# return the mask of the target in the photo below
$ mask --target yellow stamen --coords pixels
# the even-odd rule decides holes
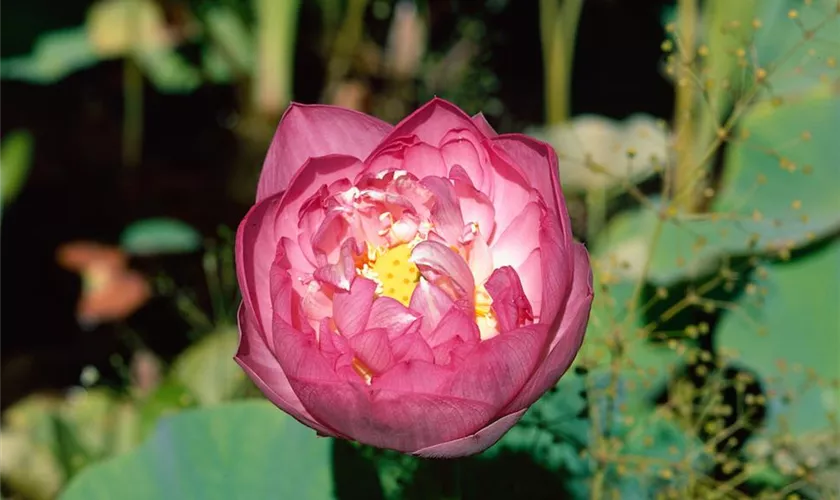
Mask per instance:
[[[371,269],[376,275],[382,286],[382,295],[391,297],[407,306],[420,278],[420,274],[415,264],[410,262],[411,248],[409,244],[401,244],[387,250],[377,257],[376,261],[371,265]]]
[[[366,384],[370,385],[372,378],[373,373],[364,363],[357,358],[354,357],[351,363],[352,367],[357,374],[365,380]]]

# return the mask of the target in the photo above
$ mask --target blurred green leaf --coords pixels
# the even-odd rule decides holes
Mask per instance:
[[[236,77],[247,77],[255,62],[255,41],[250,29],[236,10],[226,5],[209,5],[203,17],[211,40],[204,52],[204,66],[213,81],[220,82],[227,82],[232,80]]]
[[[332,484],[330,466],[330,440],[316,437],[314,433],[265,401],[248,401],[228,404],[211,409],[193,410],[162,420],[152,438],[132,453],[86,469],[70,485],[60,498],[67,500],[130,499],[198,499],[265,498],[332,499]]]
[[[44,85],[54,83],[77,71],[90,67],[100,61],[100,56],[95,53],[84,27],[54,31],[44,34],[38,40],[33,51],[30,55],[11,58],[4,60],[0,66],[0,75],[4,78],[26,81]]]
[[[170,218],[153,218],[134,222],[125,229],[120,237],[120,245],[127,253],[135,255],[151,255],[173,253],[190,253],[199,250],[202,245],[202,236],[193,227],[179,220]]]
[[[824,430],[832,424],[828,413],[836,413],[840,407],[840,374],[837,369],[840,358],[840,324],[837,313],[840,302],[840,242],[834,242],[790,263],[775,263],[768,265],[766,279],[760,279],[756,292],[745,294],[734,310],[723,318],[716,336],[718,348],[723,354],[735,355],[735,362],[757,374],[768,399],[769,421],[762,433],[791,435],[797,437],[806,433]]]
[[[4,206],[14,201],[25,183],[31,166],[34,148],[32,135],[25,131],[14,131],[9,133],[0,146],[0,199]]]
[[[171,375],[176,381],[189,390],[201,405],[213,405],[229,399],[242,387],[247,378],[243,371],[232,359],[236,351],[238,343],[238,333],[235,327],[221,329],[206,336],[182,353],[172,366]]]

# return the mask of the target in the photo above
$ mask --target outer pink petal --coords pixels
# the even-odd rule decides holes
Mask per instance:
[[[525,205],[524,209],[515,216],[501,234],[495,240],[491,247],[494,267],[509,266],[516,267],[523,263],[534,249],[539,247],[539,238],[542,215],[541,203],[532,202]]]
[[[479,136],[483,135],[468,116],[456,106],[448,101],[435,97],[399,123],[394,128],[382,141],[382,145],[378,149],[382,149],[395,139],[414,135],[421,141],[436,147],[441,145],[441,140],[452,129],[466,129]]]
[[[505,333],[481,342],[462,363],[450,389],[450,395],[476,401],[481,401],[499,410],[513,400],[538,367],[539,362],[544,358],[546,346],[547,325],[533,324]]]
[[[410,453],[414,455],[429,458],[456,458],[476,454],[485,450],[494,444],[511,428],[519,421],[526,411],[525,409],[505,416],[497,420],[473,434],[466,437],[424,448]]]
[[[279,236],[275,230],[275,223],[278,218],[282,193],[279,193],[258,203],[248,212],[241,222],[237,230],[235,250],[237,277],[245,305],[255,314],[257,328],[264,334],[271,326],[270,269],[277,253]]]
[[[452,377],[454,372],[450,369],[439,366],[427,361],[413,360],[397,364],[391,369],[380,377],[374,378],[373,387],[377,389],[388,389],[403,392],[433,394],[439,393]]]
[[[545,213],[540,231],[540,270],[543,278],[539,322],[557,326],[560,316],[564,312],[571,288],[574,272],[574,253],[568,244],[572,243],[565,240],[557,219]]]
[[[320,421],[341,433],[368,445],[408,452],[472,434],[487,424],[493,415],[493,408],[478,402],[437,395],[389,390],[352,384],[299,383],[289,377],[304,406]]]
[[[265,159],[257,191],[257,202],[286,189],[296,172],[309,158],[335,154],[352,156],[358,159],[365,159],[393,127],[373,117],[348,109],[325,105],[307,105],[292,103],[282,117]]]
[[[234,359],[243,369],[261,390],[274,404],[306,425],[315,429],[323,434],[332,435],[338,434],[317,423],[303,406],[291,386],[278,361],[270,351],[261,334],[257,331],[258,327],[252,314],[242,305],[239,309],[238,316],[240,336],[238,349]]]
[[[518,411],[531,405],[546,391],[555,384],[571,365],[582,344],[588,321],[593,297],[592,276],[588,253],[581,243],[575,243],[574,248],[575,264],[574,279],[568,305],[559,326],[559,330],[552,342],[548,356],[514,401],[507,406],[506,412]]]
[[[491,198],[495,207],[496,225],[494,240],[508,227],[513,219],[522,211],[526,204],[537,199],[535,186],[531,186],[526,176],[521,170],[519,166],[509,161],[498,147],[493,148],[493,142],[485,141],[485,145],[491,146],[487,149],[492,166],[490,173],[493,179],[493,192]]]
[[[349,292],[337,291],[333,297],[333,317],[339,331],[346,337],[350,338],[363,331],[368,321],[373,302],[376,285],[373,281],[357,276],[353,281]]]
[[[472,117],[472,121],[476,126],[485,136],[489,138],[496,137],[498,134],[489,123],[483,113],[480,112]]]
[[[510,159],[518,165],[525,172],[531,185],[540,191],[545,202],[548,206],[554,208],[561,221],[564,234],[571,240],[571,225],[559,177],[559,171],[556,154],[551,146],[521,134],[505,134],[493,139],[494,143],[501,146]]]

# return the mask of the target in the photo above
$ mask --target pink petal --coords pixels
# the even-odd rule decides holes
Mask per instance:
[[[449,381],[452,377],[454,372],[449,369],[438,366],[430,362],[418,360],[411,360],[397,364],[381,376],[374,379],[373,386],[377,389],[387,389],[401,392],[414,393],[437,394]]]
[[[472,455],[484,451],[494,444],[510,429],[517,423],[527,410],[520,411],[507,415],[497,420],[473,434],[462,438],[417,450],[410,454],[428,458],[454,458]]]
[[[344,435],[351,436],[359,442],[373,446],[407,452],[449,441],[472,434],[487,424],[493,415],[493,409],[479,402],[437,395],[398,391],[348,384],[300,383],[291,381],[305,408],[320,421]]]
[[[387,332],[383,329],[371,329],[358,334],[350,338],[349,343],[358,358],[369,368],[375,373],[381,373],[388,369],[394,361],[394,357],[389,342]]]
[[[482,236],[488,241],[493,235],[495,228],[495,209],[490,199],[471,185],[460,181],[455,181],[454,188],[459,204],[464,223],[477,223]]]
[[[381,328],[388,332],[389,339],[393,340],[400,336],[413,324],[419,320],[419,316],[415,314],[398,301],[390,297],[383,296],[378,298],[373,302],[367,324],[367,329],[377,328]]]
[[[516,396],[538,367],[540,361],[544,358],[547,346],[547,325],[533,324],[493,337],[478,344],[461,366],[453,381],[450,391],[450,395],[474,401],[481,401],[499,410],[506,405]]]
[[[479,337],[479,333],[475,321],[460,309],[453,306],[441,319],[437,326],[434,330],[424,337],[432,349],[454,338],[459,338],[463,341],[472,342],[478,341]]]
[[[463,169],[470,179],[473,185],[488,196],[493,196],[492,175],[487,171],[491,168],[486,153],[482,155],[479,151],[480,145],[478,138],[468,139],[469,135],[459,131],[460,132],[450,132],[445,138],[440,150],[446,166],[451,170],[456,167]]]
[[[244,217],[237,230],[235,249],[237,277],[245,306],[255,314],[257,328],[264,334],[271,326],[271,304],[269,278],[271,266],[276,256],[279,236],[275,230],[275,222],[278,217],[282,192],[256,204]]]
[[[309,244],[315,257],[316,261],[322,261],[335,262],[343,242],[349,234],[349,226],[342,213],[338,210],[331,210],[326,216],[318,227],[316,232],[311,235]],[[306,233],[301,233],[300,243],[302,247],[307,247],[306,237]]]
[[[466,129],[479,136],[482,134],[473,123],[469,116],[453,104],[439,98],[435,97],[399,123],[394,128],[381,142],[380,148],[386,147],[391,141],[400,138],[414,135],[421,141],[433,146],[439,146],[446,133],[453,129]]]
[[[505,412],[516,411],[526,408],[532,404],[546,391],[555,385],[572,363],[582,344],[588,321],[593,297],[592,274],[588,254],[582,244],[574,243],[574,279],[569,300],[555,336],[551,341],[549,354],[515,400],[506,407]]]
[[[504,134],[492,140],[501,147],[509,158],[523,170],[528,178],[530,185],[539,190],[546,204],[554,209],[556,213],[560,218],[564,234],[571,242],[571,226],[560,181],[556,154],[551,146],[521,134]]]
[[[303,406],[290,384],[278,361],[271,352],[265,342],[253,315],[243,304],[238,310],[239,333],[239,346],[234,359],[268,398],[281,409],[306,425],[315,429],[322,434],[331,435],[338,435],[333,431],[329,430],[315,420]]]
[[[331,155],[327,156],[309,158],[297,172],[289,183],[289,187],[282,199],[282,209],[276,222],[275,227],[279,234],[296,240],[299,232],[298,218],[302,205],[323,187],[332,185],[339,181],[347,179],[353,179],[363,170],[363,165],[355,157],[338,155]],[[313,235],[302,233],[309,237]]]
[[[428,362],[430,363],[434,361],[434,354],[432,350],[417,330],[413,330],[402,335],[398,338],[392,341],[392,348],[395,360],[399,363],[415,360]]]
[[[455,244],[458,240],[461,234],[464,224],[454,188],[449,180],[439,177],[426,177],[420,182],[434,194],[434,203],[430,211],[431,221],[434,226],[434,231],[451,244]]]
[[[439,150],[437,148],[424,143],[420,143],[405,150],[403,163],[401,169],[414,174],[417,178],[422,179],[429,176],[444,177],[448,171]]]
[[[426,279],[421,278],[411,297],[409,307],[420,315],[422,320],[420,328],[420,332],[426,335],[436,328],[441,318],[455,305],[451,298],[438,287],[430,283]]]
[[[517,165],[511,163],[492,147],[487,149],[492,167],[489,173],[493,180],[493,192],[491,198],[493,204],[497,209],[495,214],[497,230],[494,240],[510,225],[512,220],[523,210],[527,203],[537,197],[531,193],[535,187],[528,184],[528,180]]]
[[[554,325],[557,320],[558,315],[563,313],[572,284],[574,260],[574,255],[571,249],[567,249],[563,240],[563,235],[557,219],[546,214],[543,218],[539,242],[541,260],[540,264],[542,279],[542,298],[540,302],[540,309],[539,322]]]
[[[342,245],[339,257],[335,264],[328,264],[317,269],[314,274],[314,278],[320,282],[328,283],[342,291],[349,291],[352,283],[356,276],[356,270],[354,257],[360,253],[353,238],[348,238]]]
[[[384,172],[393,171],[402,169],[407,149],[422,142],[413,136],[399,138],[381,146],[365,160],[365,174],[375,175]]]
[[[483,284],[491,274],[493,272],[494,266],[492,254],[483,235],[480,231],[478,236],[470,243],[468,259],[470,268],[476,284]]]
[[[494,267],[509,266],[516,267],[523,263],[534,249],[539,247],[540,230],[542,218],[542,208],[538,202],[530,202],[516,216],[491,246]]]
[[[515,268],[523,288],[525,294],[531,306],[535,318],[540,318],[543,279],[541,273],[541,253],[539,248],[533,250],[522,264]]]
[[[415,263],[422,276],[448,294],[454,300],[464,300],[466,304],[471,306],[473,302],[474,286],[473,277],[467,264],[462,257],[444,244],[431,241],[423,241],[413,248],[410,260]]]
[[[300,397],[299,393],[295,388],[295,381],[334,383],[340,382],[334,370],[330,365],[325,356],[321,354],[315,335],[307,335],[295,329],[290,325],[276,316],[273,327],[274,345],[274,353],[296,394]]]
[[[365,159],[393,127],[373,117],[352,110],[326,105],[305,105],[292,103],[286,111],[280,121],[264,162],[257,190],[257,201],[260,201],[287,188],[298,169],[310,158],[336,154],[348,155],[360,159]]]
[[[534,319],[530,304],[524,292],[517,274],[511,267],[505,266],[495,270],[488,280],[485,286],[492,299],[492,307],[498,321],[499,331],[503,333],[521,327]]]
[[[478,113],[471,118],[473,122],[479,130],[483,133],[485,137],[492,138],[498,135],[496,131],[493,128],[488,122],[482,112]]]
[[[356,277],[353,281],[349,292],[337,291],[333,297],[333,318],[340,333],[349,338],[363,331],[367,323],[374,299],[376,284],[367,278]]]

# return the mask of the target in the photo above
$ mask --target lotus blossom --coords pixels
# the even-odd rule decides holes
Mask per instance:
[[[292,104],[282,118],[263,166],[255,204],[239,226],[236,243],[237,273],[244,300],[239,312],[240,345],[235,359],[274,404],[321,434],[427,457],[456,457],[480,452],[496,442],[569,367],[582,343],[593,295],[588,251],[572,238],[554,151],[546,144],[519,134],[497,135],[480,114],[471,118],[449,102],[435,98],[395,126],[358,112],[332,106]]]

